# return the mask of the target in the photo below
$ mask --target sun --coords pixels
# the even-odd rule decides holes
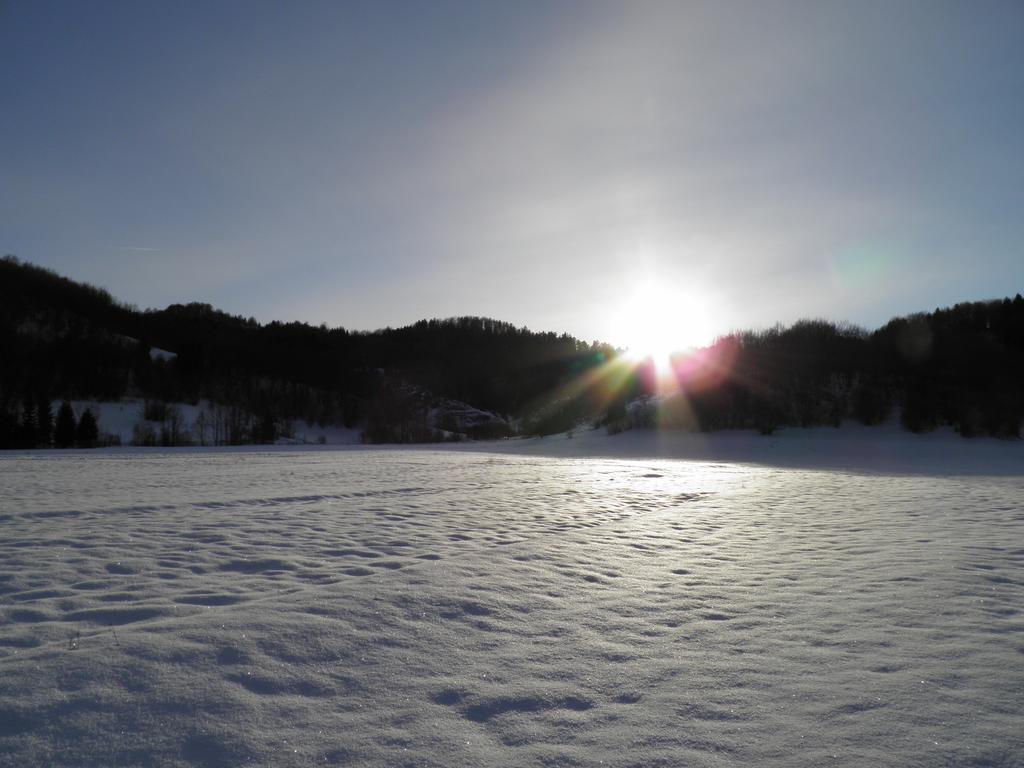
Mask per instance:
[[[636,285],[627,295],[612,319],[614,335],[617,343],[627,348],[629,357],[638,362],[650,358],[658,365],[666,365],[673,354],[710,344],[713,339],[713,333],[707,300],[698,292],[661,284],[650,280]]]

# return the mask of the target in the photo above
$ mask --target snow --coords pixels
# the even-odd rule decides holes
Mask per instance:
[[[80,418],[86,409],[90,410],[96,419],[100,434],[114,436],[124,444],[128,444],[132,438],[132,430],[134,425],[144,423],[143,412],[143,404],[142,400],[100,401],[74,400],[70,402],[76,418]],[[57,400],[51,404],[52,413],[57,413],[62,401]]]
[[[320,425],[302,420],[297,420],[292,423],[294,439],[301,443],[333,445],[353,445],[361,443],[361,429],[329,425]]]
[[[712,766],[1012,766],[1024,757],[1024,623],[1024,518],[1020,444],[882,431],[786,431],[776,437],[582,433],[575,436],[427,449],[289,447],[8,452],[0,459],[0,765]]]
[[[156,347],[150,347],[149,352],[151,360],[169,361],[174,359],[177,357],[176,353]]]
[[[895,420],[871,427],[852,422],[845,422],[841,428],[784,428],[769,436],[763,436],[753,431],[724,431],[705,433],[676,430],[635,429],[611,436],[603,429],[574,430],[570,439],[566,434],[474,444],[472,449],[558,457],[585,457],[658,458],[715,461],[798,468],[833,469],[887,474],[902,473],[953,475],[1024,475],[1024,441],[989,438],[965,439],[948,427],[921,434],[909,433]]]
[[[76,400],[70,401],[77,418],[88,408],[97,419],[99,434],[115,436],[123,446],[133,441],[133,430],[138,426],[147,425],[158,433],[160,428],[160,422],[147,422],[144,418],[144,401],[139,399],[126,399],[115,401],[96,401]],[[331,425],[320,425],[302,420],[291,421],[294,438],[280,438],[280,445],[305,443],[327,445],[353,445],[361,442],[361,430]],[[215,406],[207,400],[201,400],[196,404],[170,402],[166,404],[168,408],[177,408],[181,416],[182,430],[190,434],[195,442],[199,431],[196,427],[198,416],[205,411],[208,415]],[[54,401],[51,406],[54,415],[60,406],[61,401]]]

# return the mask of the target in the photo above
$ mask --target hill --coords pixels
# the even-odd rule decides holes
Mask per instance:
[[[0,267],[0,447],[48,445],[52,439],[53,399],[146,400],[147,414],[167,420],[165,403],[213,403],[220,420],[216,443],[267,442],[286,432],[289,420],[359,429],[372,442],[406,442],[564,432],[587,420],[618,431],[632,427],[758,430],[766,434],[785,426],[837,425],[844,419],[878,424],[897,409],[907,430],[924,431],[948,424],[965,436],[1019,437],[1024,413],[1024,298],[971,302],[895,318],[874,332],[825,320],[803,320],[791,326],[730,334],[695,354],[675,358],[667,375],[651,361],[631,364],[610,345],[584,342],[565,334],[535,332],[494,319],[475,317],[424,320],[406,327],[365,332],[294,322],[261,323],[195,302],[146,311],[114,299],[108,292],[6,256]],[[194,438],[165,425],[164,433],[184,441]]]
[[[370,439],[392,441],[435,439],[439,434],[425,417],[438,401],[457,401],[500,415],[492,424],[471,424],[470,434],[493,436],[509,430],[508,420],[528,412],[569,380],[615,355],[611,346],[585,343],[566,334],[540,333],[489,318],[471,317],[425,320],[404,328],[359,332],[295,322],[263,324],[198,303],[174,304],[162,310],[143,310],[118,301],[103,289],[73,281],[48,270],[7,257],[0,260],[0,401],[7,437],[0,436],[0,448],[15,442],[12,425],[35,403],[55,398],[116,400],[130,396],[158,401],[195,403],[202,399],[243,409],[246,424],[230,442],[266,439],[274,434],[274,426],[289,419],[363,427]]]

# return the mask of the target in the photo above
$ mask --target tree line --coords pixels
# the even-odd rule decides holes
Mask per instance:
[[[624,402],[617,402],[608,413],[614,430],[628,423],[709,430],[754,428],[766,435],[781,427],[838,426],[843,419],[852,419],[870,426],[898,414],[905,429],[922,432],[949,425],[965,437],[986,436],[1018,439],[1024,417],[1024,298],[1019,294],[1002,300],[961,303],[949,308],[895,318],[874,332],[824,320],[802,320],[790,326],[734,333],[719,339],[700,355],[708,364],[694,376],[680,375],[681,392],[627,418]],[[651,372],[641,376],[640,394],[654,395]]]
[[[440,436],[428,423],[435,398],[459,400],[499,415],[494,425],[473,425],[474,433],[502,433],[510,418],[531,408],[551,391],[613,351],[610,347],[583,342],[566,334],[540,333],[487,318],[473,317],[427,320],[402,328],[363,332],[296,322],[259,324],[255,319],[231,315],[203,303],[175,304],[161,310],[143,310],[117,301],[105,290],[70,280],[43,268],[7,256],[0,259],[0,411],[14,415],[25,397],[59,396],[79,400],[117,400],[132,396],[154,401],[196,403],[203,399],[242,410],[246,427],[232,430],[229,440],[263,440],[299,418],[312,424],[367,428],[370,439],[416,440]],[[153,353],[154,348],[173,351],[171,359]]]
[[[16,409],[0,408],[0,449],[71,448],[92,448],[99,444],[100,436],[97,421],[91,410],[86,407],[77,418],[71,403],[63,401],[54,416],[49,399],[34,400],[29,397]]]
[[[455,435],[482,437],[566,432],[583,423],[607,424],[613,431],[633,425],[703,429],[755,429],[765,434],[786,426],[836,425],[846,418],[873,425],[898,412],[906,429],[923,432],[947,424],[966,436],[1018,437],[1024,412],[1024,298],[967,303],[896,318],[874,331],[825,320],[802,320],[790,326],[728,334],[700,353],[696,372],[691,358],[676,359],[679,393],[654,399],[658,391],[652,365],[625,369],[617,349],[564,334],[540,333],[489,318],[471,317],[426,320],[401,328],[362,332],[296,322],[264,324],[199,303],[175,304],[161,310],[142,310],[114,299],[108,292],[10,257],[0,258],[0,439],[7,445],[25,445],[48,432],[39,405],[51,399],[110,400],[137,397],[151,403],[213,403],[193,442],[229,443],[270,441],[288,433],[291,420],[359,428],[370,442],[434,441]],[[497,415],[467,427],[438,418],[440,401],[461,401]],[[181,436],[166,419],[151,419],[153,426],[136,437],[141,443],[174,444]]]

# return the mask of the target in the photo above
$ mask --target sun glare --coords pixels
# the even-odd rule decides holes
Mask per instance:
[[[615,336],[628,350],[629,357],[637,361],[651,358],[659,368],[667,368],[671,355],[711,343],[713,335],[707,304],[699,295],[650,282],[635,287],[614,317]]]

